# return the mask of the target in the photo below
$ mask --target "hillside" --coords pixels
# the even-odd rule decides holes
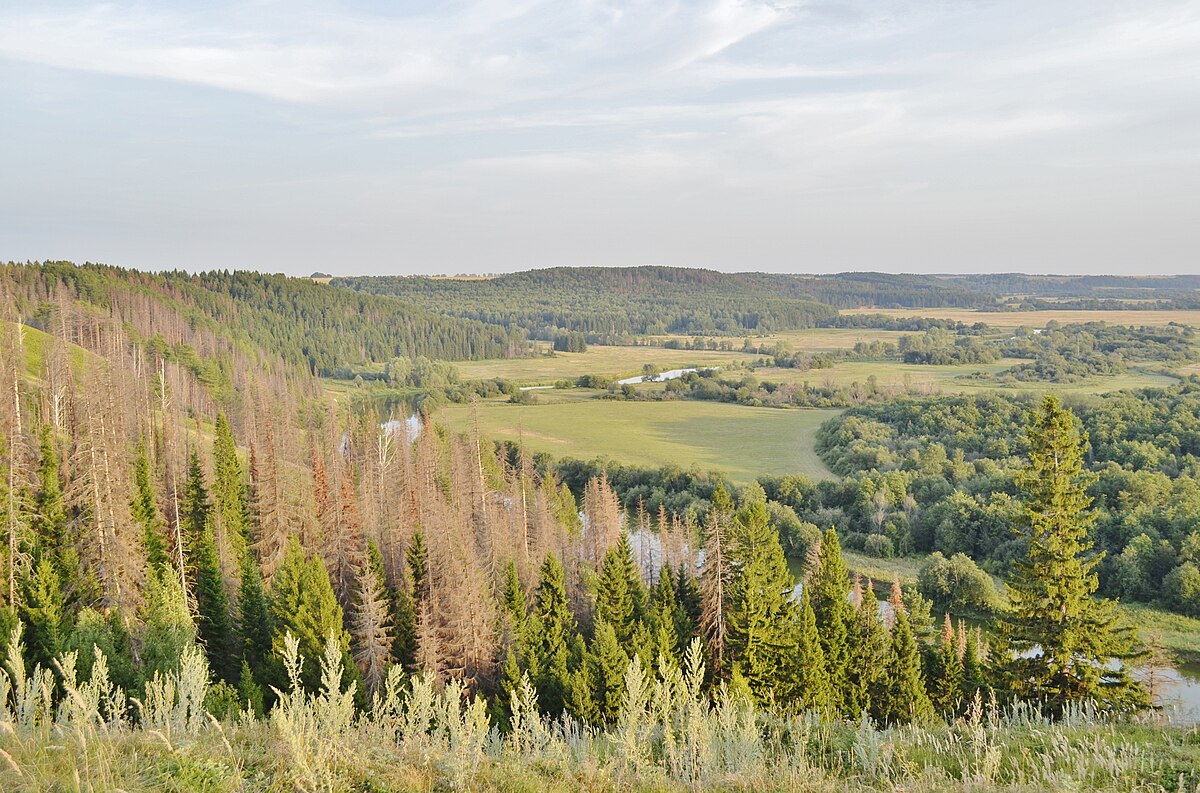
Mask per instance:
[[[438,315],[392,298],[341,291],[306,279],[246,272],[213,271],[194,275],[180,272],[153,274],[100,265],[51,262],[39,264],[0,264],[0,277],[11,293],[21,320],[35,327],[45,325],[61,290],[68,299],[126,323],[143,340],[164,333],[173,344],[190,332],[205,334],[215,349],[251,356],[267,366],[271,360],[319,374],[330,374],[340,367],[399,356],[457,360],[504,357],[525,352],[523,336],[495,326]]]

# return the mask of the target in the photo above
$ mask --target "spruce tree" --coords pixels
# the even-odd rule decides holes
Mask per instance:
[[[529,649],[527,654],[531,679],[538,692],[539,702],[544,710],[553,715],[561,713],[567,702],[571,668],[577,660],[578,650],[575,618],[570,609],[565,588],[563,568],[551,553],[541,566],[534,611],[530,618],[528,633]]]
[[[412,586],[413,600],[419,602],[428,594],[429,555],[423,532],[419,530],[414,533],[407,549],[405,555]]]
[[[196,625],[188,609],[184,591],[178,578],[169,566],[152,567],[148,574],[142,609],[142,616],[145,628],[141,658],[144,676],[149,680],[157,673],[165,674],[177,670],[184,650],[195,642],[198,634]]]
[[[933,710],[927,694],[921,670],[920,650],[916,642],[906,613],[901,609],[895,616],[895,622],[892,629],[889,657],[882,680],[875,717],[885,724],[902,724],[929,717]]]
[[[609,550],[605,556],[600,569],[596,589],[596,618],[611,625],[621,646],[631,647],[638,627],[645,620],[646,596],[630,547],[627,534],[622,531],[615,547]]]
[[[806,588],[801,594],[796,641],[796,679],[793,697],[798,708],[819,711],[828,709],[832,703],[832,694],[829,677],[815,616]]]
[[[141,530],[143,548],[145,553],[147,566],[151,572],[170,564],[164,528],[158,512],[147,451],[144,441],[139,443],[135,457],[134,474],[134,494],[130,504],[131,515]]]
[[[625,692],[624,677],[628,669],[630,658],[619,642],[611,625],[601,620],[597,622],[590,654],[595,663],[598,688],[595,697],[599,711],[604,721],[612,723],[619,712]]]
[[[62,650],[62,644],[67,626],[61,580],[56,566],[47,558],[43,557],[21,578],[18,611],[25,628],[24,641],[28,660],[49,669]]]
[[[891,650],[891,641],[880,617],[880,609],[871,580],[867,578],[867,583],[854,618],[850,656],[849,692],[853,700],[848,705],[851,713],[867,710],[875,712],[871,700],[879,694]]]
[[[211,507],[202,467],[198,452],[193,448],[190,453],[188,467],[180,503],[180,515],[185,549],[190,553],[194,554],[197,545],[208,524]],[[191,565],[196,566],[193,559]]]
[[[66,544],[67,520],[66,508],[63,496],[58,452],[51,425],[42,425],[39,436],[39,462],[35,475],[30,524],[34,534],[36,547],[44,550],[56,558]],[[60,569],[60,573],[69,572]]]
[[[270,685],[283,683],[278,678],[278,661],[272,657],[274,628],[270,610],[270,601],[265,591],[261,569],[249,552],[243,562],[238,606],[238,632],[241,638],[243,663],[248,664],[257,684],[265,689]]]
[[[791,596],[794,584],[775,530],[771,527],[765,496],[760,489],[749,494],[734,523],[733,564],[736,571],[730,589],[728,616],[729,633],[727,646],[730,659],[738,665],[751,691],[759,701],[765,701],[773,694],[777,700],[785,701],[791,697],[796,683],[796,641],[798,629],[796,605]]]
[[[955,713],[961,703],[963,678],[963,668],[957,653],[955,638],[949,614],[946,613],[942,638],[932,661],[928,683],[930,697],[935,708],[943,716],[950,717]]]
[[[275,651],[278,656],[282,654],[284,636],[289,632],[298,640],[301,653],[304,657],[303,680],[307,688],[315,691],[320,677],[319,668],[328,636],[332,634],[341,647],[347,676],[354,667],[349,654],[350,638],[343,625],[343,612],[334,595],[328,574],[322,561],[318,556],[306,554],[296,537],[292,537],[280,567],[272,581],[271,598],[271,614],[275,627]]]
[[[1095,477],[1083,469],[1083,454],[1087,441],[1077,418],[1052,395],[1045,396],[1028,430],[1029,463],[1016,480],[1023,495],[1027,525],[1022,529],[1029,546],[1025,557],[1015,563],[1007,586],[1012,608],[999,625],[1009,651],[1009,681],[1014,697],[1040,703],[1050,714],[1059,714],[1071,702],[1091,700],[1116,708],[1142,708],[1148,703],[1144,688],[1130,677],[1124,665],[1110,663],[1134,658],[1136,641],[1131,629],[1120,627],[1113,602],[1093,597],[1098,585],[1096,569],[1104,554],[1093,554],[1089,531],[1095,520],[1086,490]]]
[[[219,412],[214,427],[213,457],[214,473],[212,492],[217,521],[238,564],[247,551],[250,532],[249,505],[249,495],[242,466],[237,456],[235,444],[230,426],[224,412]]]
[[[854,611],[848,600],[850,586],[848,571],[840,550],[840,545],[836,532],[831,528],[825,532],[820,546],[819,559],[815,572],[810,575],[807,586],[811,588],[813,608],[829,678],[832,704],[836,711],[847,716],[857,716],[855,697],[850,688],[851,660],[850,640],[854,626]]]
[[[235,641],[228,597],[224,586],[212,526],[206,526],[195,543],[193,562],[195,569],[195,594],[199,621],[198,630],[212,671],[219,679],[232,684],[236,682],[240,671],[241,656]]]

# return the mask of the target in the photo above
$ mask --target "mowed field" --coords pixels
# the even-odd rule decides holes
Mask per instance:
[[[745,407],[731,404],[690,401],[633,402],[587,399],[597,392],[574,392],[569,399],[539,395],[540,404],[520,406],[497,400],[481,401],[479,411],[482,434],[495,439],[522,440],[530,450],[587,460],[603,456],[622,463],[655,467],[668,464],[722,471],[736,482],[745,483],[761,474],[776,475],[802,473],[816,479],[831,475],[814,451],[815,433],[822,423],[840,412],[835,410],[791,410]],[[472,419],[469,405],[448,405],[438,410],[433,419],[456,431],[466,431]]]
[[[593,346],[583,353],[558,353],[553,356],[512,359],[455,362],[462,380],[504,378],[522,385],[548,384],[561,379],[568,379],[590,374],[622,378],[641,374],[643,366],[648,363],[657,365],[663,370],[698,367],[719,367],[754,359],[753,353],[677,350],[645,346]]]
[[[1066,324],[1101,321],[1121,325],[1164,325],[1174,322],[1200,327],[1200,311],[1114,310],[1054,310],[1019,312],[986,312],[967,309],[943,308],[897,309],[869,309],[842,310],[842,314],[879,314],[897,317],[927,317],[959,321],[970,324],[981,322],[993,327],[1010,329],[1019,327],[1042,328],[1051,320]]]

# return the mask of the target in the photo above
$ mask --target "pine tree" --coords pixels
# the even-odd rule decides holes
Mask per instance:
[[[813,608],[829,678],[833,706],[837,712],[847,716],[857,716],[856,701],[850,687],[851,661],[850,638],[854,625],[854,612],[848,600],[849,588],[848,570],[842,557],[836,532],[831,528],[825,532],[820,547],[818,564],[807,585],[811,587]]]
[[[1017,479],[1024,496],[1029,547],[1025,558],[1015,562],[1008,588],[1012,609],[999,626],[1011,654],[1009,680],[1014,697],[1039,702],[1052,714],[1061,713],[1068,703],[1090,699],[1116,708],[1141,708],[1148,702],[1143,688],[1130,677],[1124,665],[1111,665],[1112,659],[1125,660],[1135,657],[1135,639],[1131,629],[1120,627],[1112,601],[1092,599],[1098,585],[1096,569],[1103,555],[1090,553],[1089,530],[1095,520],[1086,490],[1095,477],[1083,470],[1083,451],[1087,441],[1077,418],[1052,395],[1045,396],[1028,430],[1030,462]]]
[[[796,664],[797,611],[791,596],[794,584],[775,530],[771,527],[765,496],[760,487],[757,492],[750,491],[735,521],[733,551],[733,565],[736,571],[730,590],[728,609],[728,656],[739,667],[754,696],[762,703],[772,696],[781,702],[790,699],[796,684]]]
[[[147,568],[152,572],[170,564],[164,527],[158,512],[145,442],[140,442],[135,456],[134,475],[134,494],[130,506],[131,514],[135,522],[141,529],[143,547],[146,557]]]

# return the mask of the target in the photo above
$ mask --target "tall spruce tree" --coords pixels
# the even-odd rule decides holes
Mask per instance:
[[[271,596],[271,614],[275,627],[275,653],[282,654],[284,636],[289,632],[298,639],[300,651],[305,660],[302,676],[306,687],[315,691],[320,678],[319,666],[328,637],[332,634],[342,649],[344,666],[348,679],[355,668],[350,655],[350,638],[343,625],[343,612],[334,595],[328,574],[320,557],[306,553],[294,536],[290,541],[282,563],[272,581]]]
[[[563,568],[551,553],[541,566],[534,610],[529,619],[528,634],[529,648],[526,654],[530,676],[538,692],[538,701],[546,712],[555,715],[561,713],[567,703],[572,669],[577,663],[580,650],[575,618],[570,608],[565,587]]]
[[[151,680],[155,673],[165,674],[177,670],[184,650],[195,643],[198,634],[196,625],[189,611],[182,585],[172,569],[168,566],[152,567],[148,573],[142,612],[145,629],[141,658],[144,676]]]
[[[1086,490],[1095,477],[1083,469],[1083,455],[1087,440],[1076,417],[1054,395],[1045,396],[1027,431],[1030,448],[1029,463],[1017,478],[1024,499],[1026,526],[1021,528],[1029,544],[1026,556],[1014,564],[1008,587],[1011,609],[999,625],[1008,649],[1009,682],[1013,696],[1040,703],[1051,714],[1059,714],[1071,702],[1091,700],[1116,708],[1139,708],[1147,705],[1146,692],[1115,659],[1122,662],[1136,656],[1136,638],[1130,628],[1120,627],[1113,602],[1093,597],[1098,585],[1096,568],[1104,555],[1091,553],[1092,543],[1088,536],[1095,519]]]
[[[616,545],[606,553],[600,569],[596,589],[596,618],[608,623],[615,632],[619,643],[625,647],[631,647],[640,624],[644,621],[646,614],[646,594],[633,558],[627,534],[622,530]]]
[[[794,582],[788,569],[776,530],[771,525],[762,487],[752,486],[747,489],[742,506],[734,522],[733,565],[735,571],[730,593],[728,613],[729,634],[727,647],[730,659],[738,665],[751,691],[760,702],[772,697],[779,701],[787,701],[792,697],[796,684],[797,637],[798,629],[796,604],[791,598]]]
[[[892,630],[888,659],[884,669],[874,714],[880,722],[887,724],[904,724],[914,720],[928,718],[933,712],[922,675],[920,650],[915,639],[906,613],[902,608],[896,615]]]
[[[840,550],[840,544],[835,530],[831,528],[824,533],[820,546],[816,570],[809,577],[807,584],[811,589],[812,603],[827,669],[834,710],[844,715],[858,716],[857,702],[850,686],[852,656],[850,644],[854,623],[854,611],[849,601],[850,584],[848,570]]]
[[[140,527],[147,566],[151,571],[155,571],[165,565],[170,565],[164,526],[159,516],[145,441],[139,443],[135,454],[134,475],[134,493],[130,505],[131,514],[136,524]]]
[[[793,695],[797,708],[820,711],[828,710],[833,702],[833,694],[815,616],[806,588],[801,594],[796,642],[796,681]]]
[[[198,628],[211,669],[218,678],[231,684],[236,683],[239,677],[241,656],[235,638],[231,617],[229,600],[224,586],[215,538],[210,524],[204,528],[195,544],[193,559],[195,567],[195,595],[199,620]]]

